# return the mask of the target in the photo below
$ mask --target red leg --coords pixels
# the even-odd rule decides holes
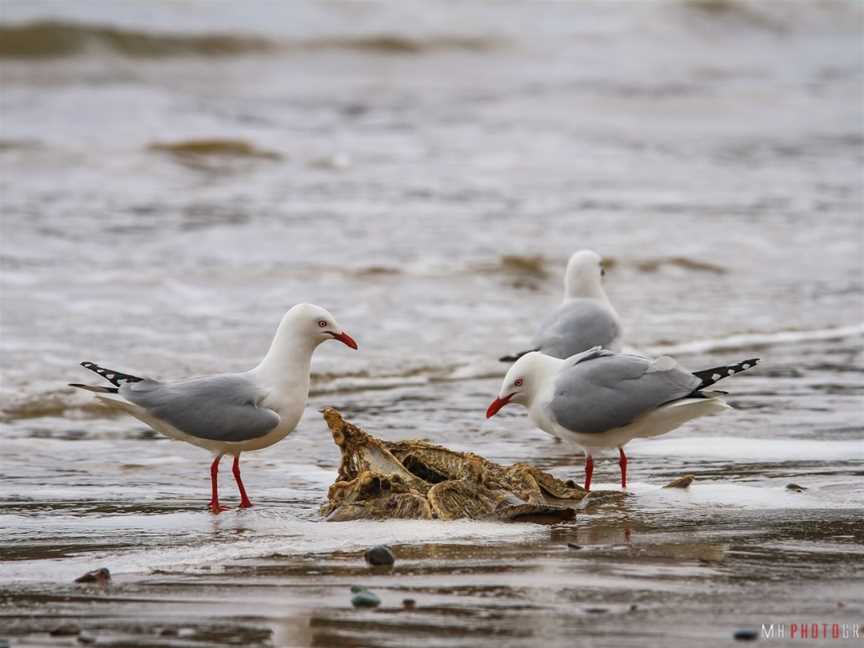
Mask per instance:
[[[589,492],[593,473],[593,459],[590,454],[586,454],[585,469],[585,476],[584,489]]]
[[[239,464],[239,454],[234,456],[232,471],[234,476],[241,496],[241,501],[240,508],[248,508],[253,506],[248,497],[241,479]]]
[[[216,456],[211,465],[211,500],[209,505],[211,512],[217,514],[223,511],[227,510],[227,508],[220,505],[218,498],[218,471],[221,455]]]
[[[619,447],[619,463],[621,474],[621,483],[622,489],[626,489],[627,463],[627,458],[623,450],[623,448]]]

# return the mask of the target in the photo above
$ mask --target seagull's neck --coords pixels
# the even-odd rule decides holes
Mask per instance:
[[[564,302],[579,298],[585,298],[594,299],[612,307],[605,291],[601,283],[597,281],[578,278],[565,277]]]
[[[297,386],[308,392],[311,358],[320,341],[298,333],[290,327],[290,322],[282,321],[267,353],[258,366],[251,371],[259,383],[281,390]]]

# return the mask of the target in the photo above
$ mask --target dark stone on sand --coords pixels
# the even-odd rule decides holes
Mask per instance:
[[[368,588],[364,586],[358,585],[352,585],[351,588],[351,592],[353,593],[357,593],[361,592],[368,591]]]
[[[168,627],[162,629],[159,633],[160,636],[178,636],[178,630],[172,627]]]
[[[89,645],[95,644],[97,640],[96,636],[88,634],[83,633],[78,636],[77,641],[82,644]]]
[[[608,609],[604,608],[585,608],[585,612],[591,614],[603,614],[608,612]]]
[[[389,547],[382,545],[377,545],[366,551],[365,558],[367,563],[374,566],[389,566],[395,564],[395,558]]]
[[[361,591],[353,596],[351,600],[353,607],[368,607],[373,608],[379,606],[381,602],[379,597],[371,591]]]
[[[412,610],[416,608],[416,602],[414,599],[406,598],[408,599],[403,599],[402,604],[404,609],[408,610]]]
[[[571,549],[578,550],[582,549],[582,546],[574,543],[567,543],[567,547]]]
[[[97,583],[104,584],[110,581],[111,577],[109,569],[103,567],[86,573],[74,580],[77,583]]]
[[[49,634],[52,636],[64,637],[62,636],[74,636],[80,634],[81,628],[75,623],[65,623],[58,626],[51,630]]]
[[[638,610],[638,605],[634,603],[635,604],[631,604],[629,608],[630,611],[634,611]]]
[[[797,484],[793,483],[790,483],[786,485],[786,489],[790,491],[798,492],[802,492],[808,489],[806,489],[806,488]]]
[[[756,630],[750,629],[740,629],[735,631],[733,635],[734,640],[739,641],[754,641],[758,639],[758,634]]]

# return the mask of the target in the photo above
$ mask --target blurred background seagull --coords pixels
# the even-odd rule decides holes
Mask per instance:
[[[219,374],[174,382],[162,382],[107,369],[90,362],[80,363],[86,368],[97,373],[114,386],[69,385],[97,393],[98,398],[112,408],[129,413],[165,435],[209,450],[215,454],[211,467],[211,510],[215,513],[225,510],[218,500],[218,468],[221,457],[226,454],[233,455],[233,472],[241,498],[240,508],[252,507],[241,479],[239,457],[241,452],[261,449],[275,444],[296,428],[302,416],[309,391],[311,359],[314,350],[324,341],[335,339],[356,350],[358,345],[338,324],[326,309],[310,304],[299,304],[290,309],[283,317],[268,352],[258,366],[247,372]]]
[[[592,449],[618,447],[622,489],[626,487],[627,458],[622,447],[634,438],[658,436],[674,429],[694,418],[716,414],[732,408],[719,397],[725,392],[703,391],[719,380],[755,366],[758,358],[692,373],[680,367],[675,360],[667,356],[654,359],[634,354],[620,354],[596,347],[566,359],[558,359],[535,351],[522,356],[508,371],[498,396],[486,410],[488,419],[509,403],[518,403],[528,408],[530,418],[537,427],[557,437],[573,441],[586,449],[584,489],[590,490],[593,467]]]
[[[581,250],[571,255],[566,269],[564,281],[564,298],[562,303],[539,327],[530,344],[531,351],[538,351],[556,358],[566,358],[597,346],[620,352],[622,331],[620,320],[603,288],[602,279],[605,274],[600,255],[590,250]],[[530,351],[501,357],[501,362],[513,362]]]

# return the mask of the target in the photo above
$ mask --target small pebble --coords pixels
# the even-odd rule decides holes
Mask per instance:
[[[103,567],[86,573],[83,575],[75,579],[75,583],[94,583],[105,584],[109,582],[111,578],[110,571],[106,568]]]
[[[353,593],[357,593],[361,592],[368,591],[368,588],[364,586],[356,585],[352,585],[351,588],[351,592]]]
[[[631,604],[629,608],[630,611],[634,611],[638,610],[638,605],[634,603],[635,604]]]
[[[574,543],[567,543],[568,548],[576,550],[578,550],[582,549],[582,546]]]
[[[354,607],[368,607],[373,608],[379,606],[381,602],[379,597],[374,593],[367,591],[361,591],[352,597],[351,602]]]
[[[416,608],[416,601],[413,599],[403,599],[402,604],[404,609],[408,610],[412,610]]]
[[[82,644],[90,645],[95,644],[97,640],[96,636],[89,634],[82,633],[78,637],[78,642]]]
[[[791,491],[798,492],[802,492],[808,489],[806,489],[806,488],[797,484],[793,483],[790,483],[786,485],[786,489]]]
[[[365,556],[366,562],[374,566],[389,566],[395,564],[395,558],[389,547],[382,545],[377,545],[366,551]]]
[[[50,631],[50,636],[74,636],[80,634],[81,630],[77,624],[73,623],[66,623],[56,627]]]
[[[586,607],[585,612],[591,614],[602,614],[607,612],[609,611],[605,608],[587,608]]]
[[[159,632],[160,636],[178,636],[178,629],[171,627],[166,627]]]
[[[734,640],[739,641],[754,641],[758,638],[758,634],[756,630],[750,629],[738,629],[733,635]]]

